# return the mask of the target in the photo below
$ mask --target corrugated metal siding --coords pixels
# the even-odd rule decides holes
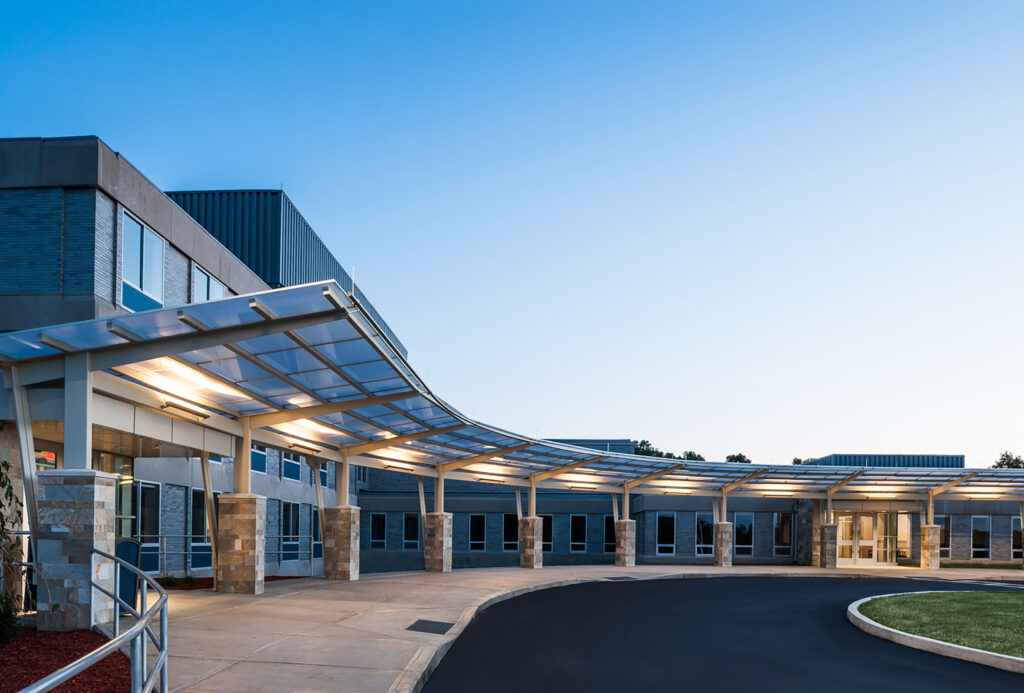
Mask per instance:
[[[285,285],[280,276],[280,243],[281,191],[199,191],[195,192],[171,192],[166,194],[173,200],[270,286],[277,287]]]
[[[272,287],[291,286],[326,279],[335,279],[345,291],[354,293],[366,312],[403,355],[408,355],[405,347],[362,291],[354,285],[352,279],[283,191],[187,191],[166,193],[175,202]]]

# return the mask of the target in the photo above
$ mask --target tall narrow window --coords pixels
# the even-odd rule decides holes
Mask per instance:
[[[267,467],[267,448],[261,445],[253,444],[250,451],[250,466],[251,470],[258,473],[265,474]]]
[[[604,523],[604,553],[614,553],[616,548],[615,525],[613,515],[606,515]]]
[[[1020,515],[1015,515],[1011,517],[1011,559],[1020,559],[1024,558],[1024,546],[1022,546],[1022,527]]]
[[[486,516],[483,514],[471,514],[469,517],[469,551],[484,551],[486,547]]]
[[[570,515],[570,552],[586,552],[587,515]]]
[[[204,489],[193,488],[191,494],[191,534],[189,538],[190,550],[190,564],[192,569],[208,568],[212,567],[212,549],[208,533]]]
[[[320,478],[321,487],[326,488],[328,484],[328,468],[327,463],[328,462],[324,461],[319,463],[318,467]]]
[[[212,277],[209,273],[197,266],[195,266],[193,277],[193,295],[192,302],[199,302],[218,299],[227,296],[229,292],[223,284]]]
[[[386,549],[386,513],[371,513],[370,549]]]
[[[282,502],[281,527],[281,561],[297,561],[299,557],[299,504],[290,502]]]
[[[160,496],[161,488],[159,484],[142,482],[135,482],[136,499],[135,504],[135,513],[136,517],[133,521],[133,533],[140,543],[140,559],[139,567],[147,572],[157,572],[161,571],[160,558]]]
[[[991,525],[991,518],[988,516],[972,516],[971,522],[972,526],[972,559],[986,559],[990,558]]]
[[[543,552],[553,552],[553,516],[549,515],[542,515],[542,548]]]
[[[517,551],[519,547],[518,538],[518,516],[515,514],[504,514],[503,519],[503,551]]]
[[[696,512],[695,552],[697,556],[708,555],[706,556],[714,555],[714,534],[713,513],[709,512]]]
[[[951,553],[950,534],[950,516],[946,515],[934,516],[935,524],[940,527],[940,533],[939,552],[940,558],[950,558]]]
[[[137,311],[161,307],[163,300],[163,280],[164,242],[162,238],[125,212],[123,219],[122,268],[122,305],[130,310]]]
[[[776,512],[774,515],[774,556],[791,556],[793,549],[793,530],[792,513],[786,512]]]
[[[403,548],[407,550],[419,549],[420,545],[420,517],[418,513],[410,513],[406,512],[404,516],[403,539]]]
[[[282,478],[300,481],[301,477],[301,458],[298,454],[291,452],[284,452],[282,455]]]
[[[736,556],[753,556],[753,535],[754,513],[735,513],[733,521],[734,523],[734,551]]]
[[[311,519],[312,525],[312,542],[313,558],[316,559],[322,558],[322,538],[320,528],[320,516],[318,506],[311,506],[312,515]]]
[[[675,513],[658,513],[656,517],[656,555],[675,555]]]

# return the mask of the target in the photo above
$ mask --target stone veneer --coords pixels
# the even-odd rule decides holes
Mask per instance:
[[[327,579],[335,580],[354,581],[359,579],[360,510],[358,506],[348,505],[344,506],[324,507],[323,548],[323,558],[324,574]]]
[[[818,567],[825,568],[837,568],[838,542],[838,528],[836,524],[823,524],[820,528],[820,539],[819,544],[820,554]]]
[[[939,525],[923,525],[921,528],[921,539],[920,568],[926,569],[936,570],[940,568],[940,550],[941,528]]]
[[[90,629],[95,624],[111,624],[113,619],[113,605],[111,600],[91,588],[92,580],[113,593],[114,565],[109,559],[93,558],[90,550],[94,548],[112,555],[115,550],[115,494],[118,481],[118,475],[86,469],[58,469],[37,472],[38,547],[37,568],[37,627],[41,630],[65,630]]]
[[[623,519],[615,522],[615,544],[616,548],[615,557],[615,565],[625,567],[633,567],[636,563],[636,520]]]
[[[543,567],[543,519],[537,515],[533,517],[521,517],[518,524],[520,555],[520,568],[537,569]]]
[[[715,548],[714,565],[719,566],[728,567],[732,566],[733,532],[733,523],[729,522],[720,522],[715,525]]]
[[[233,493],[219,495],[218,528],[218,548],[216,578],[216,588],[217,592],[256,594],[262,594],[264,590],[266,501],[264,496],[245,493]]]
[[[447,573],[452,571],[452,513],[440,512],[426,513],[424,527],[425,532],[424,543],[425,567],[427,571]]]

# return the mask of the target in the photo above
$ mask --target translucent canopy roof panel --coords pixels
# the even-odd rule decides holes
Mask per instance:
[[[95,367],[173,398],[175,402],[230,419],[288,414],[262,426],[322,450],[348,450],[404,465],[409,471],[453,470],[502,482],[528,483],[532,478],[557,487],[622,490],[624,484],[635,493],[723,493],[868,497],[881,494],[922,499],[939,489],[967,496],[1013,498],[1024,493],[1024,472],[1017,470],[914,469],[777,466],[689,461],[603,452],[529,437],[470,419],[436,395],[424,383],[354,298],[335,282],[328,281],[205,302],[0,335],[0,361],[28,374],[39,369],[38,383],[53,375],[67,353],[90,352]]]

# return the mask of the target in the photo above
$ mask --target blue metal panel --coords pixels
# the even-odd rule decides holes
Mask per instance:
[[[836,466],[873,467],[949,468],[963,468],[965,464],[965,455],[895,455],[873,454],[832,454],[824,457],[812,460],[808,460],[803,464]]]

